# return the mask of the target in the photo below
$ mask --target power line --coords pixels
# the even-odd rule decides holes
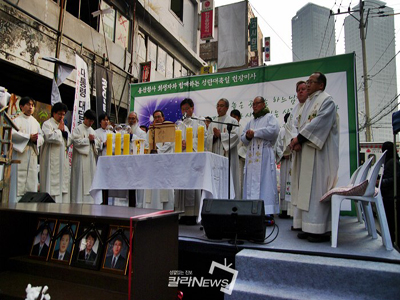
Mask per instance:
[[[373,71],[372,70],[380,60],[382,57],[386,52],[389,48],[389,47],[393,42],[397,33],[399,32],[397,31],[393,37],[393,38],[390,43],[389,43],[384,51],[375,63],[370,69],[369,72]]]
[[[369,125],[370,126],[374,125],[375,124],[392,112],[397,108],[398,108],[399,104],[398,102],[394,107],[393,107],[387,112],[383,112],[383,113],[379,118],[372,122],[372,117],[370,120],[368,125],[367,122],[363,123],[365,124],[359,128],[360,131],[364,129]],[[398,94],[394,99],[393,98],[386,108],[390,106],[389,105],[393,103],[399,98],[400,94]],[[376,115],[374,118],[377,117]]]
[[[390,87],[391,89],[392,83],[396,74],[396,72],[394,71],[391,78],[390,82],[387,84],[387,88],[385,93],[382,98],[380,103],[378,105],[376,109],[377,110],[381,110],[379,107],[384,101],[389,92]],[[380,82],[380,81],[375,79],[375,82],[384,83],[386,83],[386,81],[384,82]],[[385,107],[383,108],[382,109],[383,109],[387,108]]]
[[[369,76],[370,80],[371,79],[377,75],[390,64],[390,62],[400,53],[400,49],[395,55],[395,56],[390,59],[383,68],[381,68],[378,72],[373,75]]]
[[[320,57],[323,46],[325,39],[326,34],[328,29],[329,22],[331,17],[331,15],[329,15],[325,28],[325,30],[322,42],[321,43],[320,51],[319,52],[318,57]]]
[[[332,38],[332,37],[335,32],[336,19],[335,18],[334,23],[333,30],[332,30],[328,44],[326,49],[325,56],[327,56],[327,54]],[[336,47],[336,44],[335,45]]]
[[[288,48],[292,53],[292,54],[296,56],[296,58],[300,60],[300,59],[289,45],[286,44],[286,43],[281,37],[269,24],[264,18],[257,10],[252,4],[250,1],[249,3],[251,7],[258,15],[270,28],[278,37]]]
[[[329,23],[331,16],[331,14],[330,13],[325,27],[325,30],[322,42],[321,43],[320,51],[319,52],[318,57],[320,57],[324,43],[326,34],[328,29]],[[329,46],[331,40],[330,38],[325,54],[326,57],[327,53]],[[335,7],[336,3],[336,0],[335,2],[330,10],[331,12],[334,7]],[[333,28],[333,32],[335,32],[335,24],[334,24]],[[344,1],[342,0],[341,4]],[[334,23],[336,23],[336,19],[335,21]],[[336,45],[335,43],[335,47],[336,49]],[[340,7],[341,3],[339,6]],[[331,36],[332,38],[332,33]]]
[[[383,113],[384,114],[383,110],[387,109],[389,107],[395,102],[398,97],[397,95],[394,99],[390,100],[390,102],[388,102],[388,104],[379,112],[374,116],[371,119],[370,117],[370,121],[371,121],[376,118],[381,114]]]

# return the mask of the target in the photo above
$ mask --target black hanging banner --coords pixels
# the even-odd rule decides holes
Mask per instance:
[[[96,109],[97,117],[103,113],[107,113],[107,115],[110,115],[111,109],[112,87],[112,72],[104,67],[100,65],[96,64]],[[100,124],[97,125],[100,126]]]
[[[400,111],[399,111],[392,113],[392,120],[393,134],[397,134],[400,130]]]

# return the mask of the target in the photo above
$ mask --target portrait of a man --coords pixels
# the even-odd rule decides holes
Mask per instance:
[[[36,234],[33,240],[33,244],[30,255],[38,258],[47,259],[51,244],[51,240],[54,228],[55,228],[56,220],[40,219],[37,229]]]
[[[69,261],[70,257],[71,257],[71,253],[68,249],[71,243],[71,238],[69,233],[65,231],[57,242],[58,246],[58,249],[54,251],[53,255],[53,259],[61,260],[65,261]]]
[[[78,260],[81,261],[85,262],[85,263],[94,265],[96,264],[97,256],[98,256],[96,251],[94,250],[98,248],[94,245],[98,246],[97,240],[97,236],[94,231],[91,231],[86,234],[85,239],[82,239],[80,249],[78,256]]]
[[[124,272],[126,265],[127,261],[126,257],[127,251],[126,249],[123,254],[123,248],[127,248],[126,246],[124,247],[125,242],[123,240],[120,236],[117,236],[108,246],[110,249],[112,246],[112,253],[111,255],[107,255],[105,260],[104,267],[107,268],[112,269],[123,270]]]
[[[55,234],[55,243],[51,257],[52,260],[61,262],[65,263],[69,263],[71,259],[76,232],[79,226],[79,222],[65,221],[64,222],[60,221],[60,224],[57,231],[57,234]]]

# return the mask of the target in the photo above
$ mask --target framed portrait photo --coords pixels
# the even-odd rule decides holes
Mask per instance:
[[[39,219],[32,246],[30,253],[30,256],[43,260],[47,260],[48,259],[50,247],[51,247],[52,239],[57,222],[57,220],[53,219],[39,218]]]
[[[130,231],[129,227],[123,226],[115,226],[110,226],[108,237],[106,243],[106,248],[102,264],[102,270],[126,275],[129,258],[130,250],[129,252]]]
[[[76,239],[75,244],[71,265],[74,266],[90,269],[99,269],[103,252],[104,249],[107,231],[106,230],[106,225],[102,224],[93,224],[81,224],[80,228],[79,233]]]
[[[53,250],[51,256],[51,261],[55,261],[60,263],[69,264],[71,260],[76,236],[79,225],[79,221],[73,221],[59,220],[58,227],[53,239]]]

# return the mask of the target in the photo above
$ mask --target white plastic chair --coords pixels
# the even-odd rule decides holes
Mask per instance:
[[[368,227],[373,231],[373,237],[376,236],[376,231],[375,222],[372,211],[371,203],[375,203],[376,207],[378,220],[380,225],[382,241],[387,250],[392,250],[393,248],[387,221],[386,214],[384,208],[383,201],[381,193],[380,188],[382,177],[380,178],[378,188],[375,188],[376,181],[378,177],[380,169],[384,162],[386,155],[386,150],[380,158],[373,167],[370,174],[369,179],[369,183],[366,191],[364,195],[360,196],[354,197],[355,200],[361,201],[366,215],[366,219]]]
[[[368,231],[368,234],[372,235],[372,238],[377,238],[375,222],[372,212],[371,203],[375,203],[376,205],[377,213],[381,229],[382,241],[387,250],[391,250],[393,249],[388,226],[380,189],[375,194],[375,186],[378,175],[387,153],[385,151],[380,158],[371,169],[368,178],[368,185],[363,195],[356,195],[348,196],[333,194],[331,198],[332,233],[331,238],[331,246],[336,248],[337,246],[338,229],[341,203],[345,199],[350,199],[361,202],[365,214]]]
[[[355,185],[359,184],[366,180],[372,163],[373,157],[371,157],[354,172],[350,181],[350,184]],[[355,201],[355,207],[357,215],[357,218],[359,223],[363,223],[363,212],[364,214],[363,208],[360,202],[359,201]],[[367,231],[368,230],[367,223],[366,224],[365,223]]]

